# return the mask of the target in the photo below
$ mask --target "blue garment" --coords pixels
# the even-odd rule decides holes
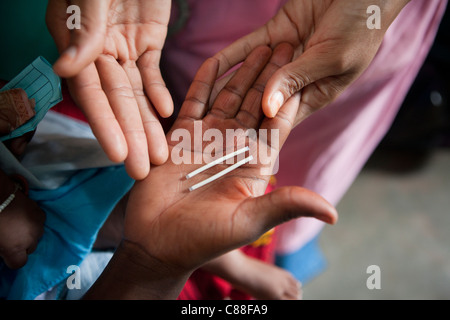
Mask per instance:
[[[327,262],[319,246],[319,234],[307,243],[297,251],[283,255],[277,255],[275,263],[280,267],[290,271],[296,279],[300,281],[303,285],[309,282],[314,278],[323,272],[326,267]]]
[[[49,190],[31,190],[29,195],[46,213],[44,232],[35,251],[28,258],[27,264],[19,270],[9,270],[0,259],[0,298],[15,299],[32,299],[51,288],[65,282],[66,278],[70,276],[67,272],[67,268],[72,265],[80,265],[90,253],[98,231],[115,205],[131,188],[134,182],[127,174],[123,166],[113,166],[101,168],[79,170],[63,185],[57,189]],[[0,51],[0,79],[9,81],[38,56],[44,56],[52,65],[59,55],[55,44],[46,26],[45,19],[47,0],[17,0],[15,1],[0,1],[0,37],[5,49]]]
[[[83,262],[80,266],[79,272],[80,280],[80,288],[68,288],[65,282],[62,285],[64,290],[61,290],[60,294],[64,300],[77,300],[81,299],[88,290],[101,274],[111,259],[113,255],[113,251],[93,251],[85,258]]]
[[[134,182],[126,172],[123,165],[103,168],[80,170],[62,186],[55,190],[31,190],[29,195],[46,213],[46,218],[44,234],[40,240],[36,249],[28,258],[28,262],[23,268],[14,271],[8,269],[4,266],[0,267],[0,296],[9,299],[34,299],[42,293],[59,284],[72,274],[67,274],[67,268],[72,265],[79,266],[90,252],[99,230],[111,211],[117,203],[133,186]]]

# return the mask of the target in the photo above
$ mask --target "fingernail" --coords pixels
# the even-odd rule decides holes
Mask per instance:
[[[64,55],[68,56],[69,58],[74,59],[77,53],[77,48],[75,46],[71,46],[64,51]]]
[[[271,113],[273,113],[271,115],[273,118],[284,103],[284,98],[283,94],[279,91],[276,91],[271,97],[269,101],[270,109]]]

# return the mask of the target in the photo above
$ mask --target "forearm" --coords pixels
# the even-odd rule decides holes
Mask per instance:
[[[243,269],[247,260],[243,257],[244,253],[237,249],[226,253],[206,263],[202,268],[203,269],[224,279],[231,283],[235,283],[240,278]]]
[[[155,258],[150,256],[141,248],[137,245],[128,241],[123,240],[109,263],[102,274],[85,295],[83,299],[99,300],[103,299],[112,300],[166,300],[176,299],[190,275],[191,271],[181,270],[174,266],[170,266]]]
[[[254,265],[255,258],[248,256],[240,250],[236,249],[216,258],[205,264],[202,268],[203,269],[227,281],[235,288],[247,292],[249,287],[256,287],[259,280],[258,276],[255,277],[255,272],[257,275],[259,270]],[[264,262],[258,260],[259,264]]]
[[[355,0],[351,1],[347,0],[340,0],[332,4],[325,17],[329,14],[334,15],[341,15],[341,18],[335,18],[336,28],[343,33],[348,33],[348,36],[354,37],[360,41],[369,40],[373,40],[384,35],[403,9],[412,0]],[[369,24],[379,22],[376,28],[369,28]],[[323,16],[319,16],[314,18],[319,19]],[[327,16],[326,20],[330,19]]]

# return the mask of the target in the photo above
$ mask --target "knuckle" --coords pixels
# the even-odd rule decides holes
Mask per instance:
[[[255,83],[252,88],[254,90],[258,93],[261,94],[263,94],[265,89],[265,84],[263,83]]]
[[[134,98],[134,93],[132,88],[125,86],[119,86],[121,87],[116,87],[111,89],[109,92],[111,94],[116,95],[120,97],[129,98]]]
[[[333,84],[335,83],[330,83],[326,86],[319,86],[321,85],[316,86],[317,91],[316,89],[314,92],[314,99],[319,107],[320,108],[328,104],[333,101],[339,96],[343,89],[338,85]]]
[[[131,89],[133,90],[133,95],[137,98],[146,98],[146,95],[143,89],[141,88],[135,88]]]
[[[285,71],[285,88],[287,92],[291,95],[292,95],[301,90],[306,86],[311,83],[311,81],[307,74],[303,72],[294,70],[290,70],[289,72]]]
[[[228,92],[230,95],[235,97],[236,99],[243,100],[244,97],[244,93],[242,92],[242,88],[241,88],[236,85],[232,83],[228,83],[224,88],[224,90]]]
[[[330,68],[335,75],[338,75],[346,72],[350,70],[351,69],[355,62],[359,60],[356,56],[355,58],[355,53],[352,52],[348,50],[342,50],[342,51],[335,55],[333,57],[330,64]]]
[[[253,126],[250,124],[254,124],[259,122],[259,118],[254,114],[247,110],[239,110],[241,111],[237,114],[236,119],[239,123],[241,123],[243,127],[249,127]]]
[[[288,128],[290,129],[294,127],[293,121],[283,110],[279,110],[276,117],[272,119],[271,119],[274,123],[275,127],[280,128]]]

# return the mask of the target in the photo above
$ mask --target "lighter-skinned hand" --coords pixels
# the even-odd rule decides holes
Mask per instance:
[[[223,74],[240,62],[257,46],[268,45],[273,48],[281,42],[289,42],[295,49],[293,60],[280,68],[267,82],[262,101],[262,108],[266,117],[274,117],[286,101],[293,95],[301,91],[301,97],[295,124],[299,123],[313,113],[336,99],[367,67],[375,56],[389,26],[409,0],[390,1],[376,0],[289,0],[270,21],[260,28],[235,42],[214,56],[220,61],[219,75]],[[371,5],[377,5],[381,11],[381,29],[369,29],[366,24],[370,16],[367,12]]]
[[[142,179],[146,177],[150,169],[150,164],[162,164],[167,160],[168,150],[163,129],[158,118],[171,116],[173,109],[173,102],[160,73],[159,64],[162,49],[165,41],[170,14],[171,0],[49,0],[46,19],[48,27],[62,56],[54,64],[55,73],[67,79],[70,92],[75,101],[84,112],[93,131],[110,160],[124,163],[131,178]],[[66,24],[69,15],[66,11],[69,5],[77,5],[81,11],[80,29],[69,30]]]

